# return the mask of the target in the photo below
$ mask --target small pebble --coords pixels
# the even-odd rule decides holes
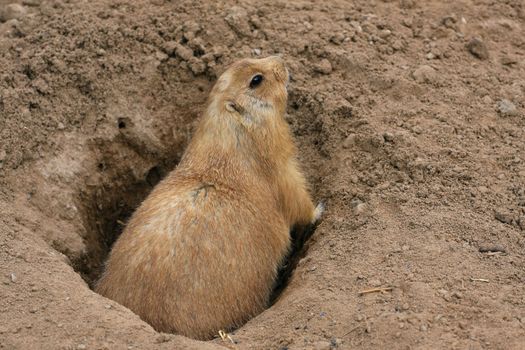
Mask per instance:
[[[492,104],[493,100],[492,99],[489,95],[485,95],[482,99],[484,103],[488,104]]]
[[[521,216],[520,217],[518,220],[518,225],[520,228],[520,229],[525,231],[525,215]]]
[[[379,37],[383,39],[385,39],[389,37],[392,33],[391,31],[387,29],[382,29],[384,30],[381,30],[378,34]]]
[[[79,344],[77,347],[78,350],[83,350],[87,348],[85,344]]]
[[[161,343],[165,343],[170,341],[170,336],[167,334],[161,334],[156,338],[155,342],[160,344]]]
[[[513,218],[512,214],[506,211],[499,209],[495,211],[495,218],[499,221],[506,224],[512,224]]]
[[[239,6],[233,6],[227,10],[227,14],[225,20],[228,24],[238,35],[243,36],[251,36],[251,27],[248,20],[248,12],[243,8]]]
[[[438,290],[439,295],[442,296],[443,299],[448,302],[448,301],[452,300],[451,299],[450,295],[448,291],[444,289],[439,289],[441,290]]]
[[[358,21],[350,21],[350,25],[355,29],[357,33],[362,33],[363,31],[362,27]]]
[[[0,21],[3,22],[14,19],[19,19],[26,15],[27,11],[27,9],[23,6],[19,4],[14,3],[6,5],[3,9],[0,9]]]
[[[314,70],[317,72],[324,74],[330,74],[332,71],[332,66],[329,60],[327,59],[322,59],[319,63],[314,66]]]
[[[343,341],[341,339],[337,338],[331,338],[330,342],[331,346],[336,348],[342,345],[343,343]]]
[[[432,83],[436,81],[437,79],[437,74],[434,68],[431,67],[427,65],[423,65],[419,67],[412,73],[412,75],[416,82],[421,83]]]
[[[446,17],[442,18],[441,22],[446,28],[455,29],[457,21],[457,19],[454,15],[450,15],[448,16],[444,16]]]
[[[42,0],[23,0],[22,3],[23,5],[30,6],[39,6],[41,4]]]
[[[330,41],[337,45],[341,45],[343,42],[345,38],[345,36],[341,33],[335,33],[330,39]]]
[[[202,60],[195,58],[192,57],[191,61],[189,65],[192,72],[196,75],[198,75],[204,73],[206,70],[206,65]]]
[[[180,44],[176,44],[175,48],[175,52],[177,56],[181,57],[184,61],[190,61],[193,57],[193,51],[190,49]]]
[[[505,117],[518,115],[518,112],[516,106],[510,101],[506,99],[503,99],[497,102],[497,110],[501,116]]]
[[[11,273],[10,275],[10,279],[12,283],[15,283],[17,281],[17,277],[15,273]]]
[[[385,132],[383,135],[383,139],[387,142],[393,142],[394,140],[394,136],[393,134],[389,132]]]
[[[163,62],[161,61],[166,61],[168,59],[168,55],[162,52],[159,51],[155,53],[155,56],[157,60]],[[97,53],[98,55],[98,52]]]
[[[370,334],[372,330],[371,325],[372,324],[368,323],[366,325],[365,332],[369,334]]]
[[[463,297],[462,293],[460,292],[459,292],[455,291],[457,292],[453,292],[451,296],[456,298],[458,299],[462,299]]]
[[[358,203],[355,207],[355,212],[357,215],[362,214],[367,210],[367,204],[362,202],[360,203]]]
[[[308,31],[312,30],[313,29],[313,25],[310,23],[305,21],[304,23],[303,21],[303,24],[307,30]]]
[[[326,341],[319,341],[312,344],[312,349],[317,350],[330,350],[331,348],[331,346],[330,342]]]
[[[478,189],[479,192],[483,194],[488,192],[488,188],[485,186],[479,186]]]
[[[518,63],[518,60],[514,58],[507,56],[503,56],[500,61],[503,65],[510,66]]]
[[[485,60],[489,58],[489,53],[487,48],[485,44],[480,38],[476,37],[474,37],[468,42],[466,46],[470,53],[476,57],[482,60]]]
[[[370,286],[374,287],[378,287],[381,286],[381,281],[378,279],[374,279],[369,281]]]
[[[173,55],[174,54],[176,49],[179,44],[175,41],[169,41],[165,43],[164,43],[162,47],[162,49],[165,53],[169,55]]]

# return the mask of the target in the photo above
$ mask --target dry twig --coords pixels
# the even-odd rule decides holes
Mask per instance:
[[[487,279],[477,278],[472,278],[471,276],[470,280],[473,282],[477,281],[480,282],[484,282],[488,283],[491,282]]]
[[[228,339],[232,344],[235,344],[235,342],[231,337],[229,334],[222,330],[218,330],[220,331],[218,333],[222,340],[225,341]]]
[[[393,290],[393,287],[383,287],[381,288],[376,288],[365,290],[358,292],[359,295],[363,295],[373,293],[381,293],[388,292]]]

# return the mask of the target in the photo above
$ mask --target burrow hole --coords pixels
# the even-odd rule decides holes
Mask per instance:
[[[87,253],[73,262],[74,268],[88,284],[92,289],[103,271],[104,264],[113,245],[124,229],[129,218],[160,180],[176,167],[179,159],[154,159],[156,165],[152,166],[142,179],[138,181],[130,175],[131,171],[129,163],[122,165],[100,161],[97,168],[103,175],[101,184],[93,190],[86,189],[87,196],[83,196],[85,212],[84,220],[88,233],[86,239]],[[306,255],[307,247],[305,243],[313,232],[314,228],[294,228],[290,234],[292,239],[291,249],[282,266],[276,279],[269,307],[275,303],[286,287],[289,279],[297,265],[299,260]],[[126,118],[119,118],[116,126],[120,129],[132,128],[132,123]],[[174,154],[182,154],[183,149],[173,151]],[[124,143],[121,147],[128,147]]]

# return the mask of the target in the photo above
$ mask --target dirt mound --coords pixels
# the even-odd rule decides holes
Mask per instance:
[[[451,3],[406,0],[341,2],[277,1],[208,2],[178,1],[0,1],[0,348],[30,349],[234,348],[277,349],[383,348],[406,349],[520,349],[525,343],[525,79],[525,9],[522,1],[459,1]],[[177,164],[212,84],[225,66],[239,58],[263,56],[282,53],[292,73],[288,115],[315,198],[327,203],[326,215],[281,297],[272,307],[232,334],[236,345],[219,339],[206,343],[157,332],[125,308],[92,292],[89,287],[128,216],[159,180]]]

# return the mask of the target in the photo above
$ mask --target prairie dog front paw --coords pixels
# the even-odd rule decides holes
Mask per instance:
[[[314,214],[312,224],[319,222],[325,210],[325,206],[324,203],[320,202],[320,204],[319,202],[314,210]]]

